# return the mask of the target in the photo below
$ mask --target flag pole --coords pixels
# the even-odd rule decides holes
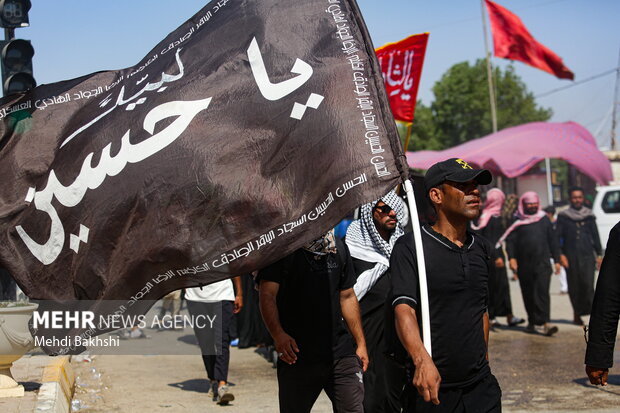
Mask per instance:
[[[408,149],[408,147],[410,139],[412,124],[412,122],[408,122],[406,128],[406,134],[404,146],[404,150],[405,154]]]
[[[551,165],[550,158],[546,156],[545,161],[546,174],[547,182],[548,201],[547,205],[553,205],[553,189],[552,182],[551,169]]]
[[[407,149],[409,144],[411,132],[412,124],[412,122],[407,122],[406,125],[406,134],[404,146],[404,153],[406,154]],[[398,184],[396,188],[396,194],[400,196],[402,184]]]
[[[497,124],[496,103],[494,87],[493,83],[492,70],[491,59],[488,42],[486,19],[484,0],[481,0],[481,7],[483,28],[484,40],[486,55],[487,70],[487,74],[489,89],[489,96],[490,102],[492,123],[493,133],[497,133]]]
[[[420,292],[420,304],[422,316],[422,335],[424,346],[430,356],[432,357],[432,353],[429,304],[426,269],[423,251],[421,228],[419,224],[419,219],[412,183],[407,178],[404,182],[404,186],[409,208],[414,238],[414,248],[416,252],[416,256],[418,268]]]

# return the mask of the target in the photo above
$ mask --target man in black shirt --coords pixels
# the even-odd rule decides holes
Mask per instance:
[[[619,272],[620,264],[620,222],[612,228],[597,282],[589,325],[589,338],[585,357],[586,371],[592,384],[606,386],[608,377],[608,371],[613,365],[615,344],[620,314],[620,276]]]
[[[403,412],[439,411],[444,412],[501,412],[501,391],[496,379],[491,373],[487,358],[489,320],[487,310],[489,273],[492,269],[490,256],[491,247],[486,240],[468,230],[470,221],[478,217],[481,202],[478,184],[488,185],[493,179],[488,171],[473,169],[461,159],[450,159],[433,165],[424,177],[427,194],[436,212],[437,220],[432,226],[422,226],[422,240],[428,280],[432,357],[428,354],[421,339],[419,321],[420,302],[418,288],[418,274],[412,234],[407,234],[397,241],[392,252],[390,263],[392,290],[389,299],[394,311],[396,332],[409,356],[410,377],[404,390]]]
[[[361,322],[358,302],[354,292],[355,276],[350,255],[346,246],[330,232],[258,273],[260,309],[267,328],[273,338],[279,358],[277,365],[280,413],[309,413],[321,390],[325,390],[337,412],[363,413],[363,374],[369,362]]]
[[[354,290],[359,301],[364,333],[370,359],[369,367],[364,375],[365,396],[364,401],[364,412],[369,413],[400,412],[400,394],[402,390],[404,371],[385,357],[384,331],[385,321],[385,306],[390,287],[389,270],[389,259],[394,244],[398,238],[404,234],[403,225],[406,221],[406,212],[403,201],[393,190],[383,197],[360,208],[360,219],[353,222],[348,228],[346,236],[346,243],[350,251],[357,279]]]
[[[534,333],[540,333],[550,337],[559,330],[556,326],[550,324],[550,295],[549,290],[552,271],[559,275],[560,269],[559,258],[560,254],[558,238],[549,219],[541,209],[538,195],[532,191],[522,194],[516,215],[517,219],[507,230],[500,240],[506,240],[506,246],[510,268],[518,277],[526,310],[528,315],[528,322],[527,331]],[[552,270],[551,261],[553,257],[555,270]]]
[[[602,249],[594,215],[590,209],[584,206],[584,193],[582,188],[574,187],[569,191],[570,197],[570,207],[559,214],[557,221],[557,230],[560,238],[562,254],[559,261],[566,269],[569,295],[574,313],[574,323],[578,325],[584,325],[581,316],[590,314],[594,292],[594,277],[595,267],[600,267],[602,256]]]

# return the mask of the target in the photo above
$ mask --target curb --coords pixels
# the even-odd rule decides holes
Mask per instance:
[[[71,356],[58,356],[54,357],[50,357],[50,362],[44,367],[41,379],[42,384],[39,390],[34,413],[67,413],[71,412],[71,402],[75,387],[75,374],[70,364]]]

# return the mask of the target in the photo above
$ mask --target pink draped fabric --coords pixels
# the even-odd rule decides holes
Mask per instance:
[[[463,159],[469,163],[490,170],[494,173],[500,173],[509,178],[520,176],[545,158],[563,159],[601,185],[607,185],[612,179],[611,163],[598,148],[594,137],[582,126],[574,122],[558,123],[535,122],[505,129],[492,135],[470,141],[458,146],[441,151],[429,151],[407,152],[407,160],[410,167],[420,169],[427,169],[436,162],[455,157]]]

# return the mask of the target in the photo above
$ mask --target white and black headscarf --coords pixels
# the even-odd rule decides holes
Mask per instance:
[[[407,223],[408,219],[406,206],[402,200],[393,190],[378,200],[362,205],[360,213],[360,219],[355,221],[349,226],[346,236],[346,243],[349,248],[352,257],[368,262],[377,263],[374,267],[360,274],[354,287],[355,292],[359,300],[370,290],[389,267],[389,260],[393,246],[397,239],[404,234],[403,228]],[[379,201],[382,201],[396,212],[397,225],[391,236],[389,242],[383,239],[376,228],[373,218],[373,210]]]

